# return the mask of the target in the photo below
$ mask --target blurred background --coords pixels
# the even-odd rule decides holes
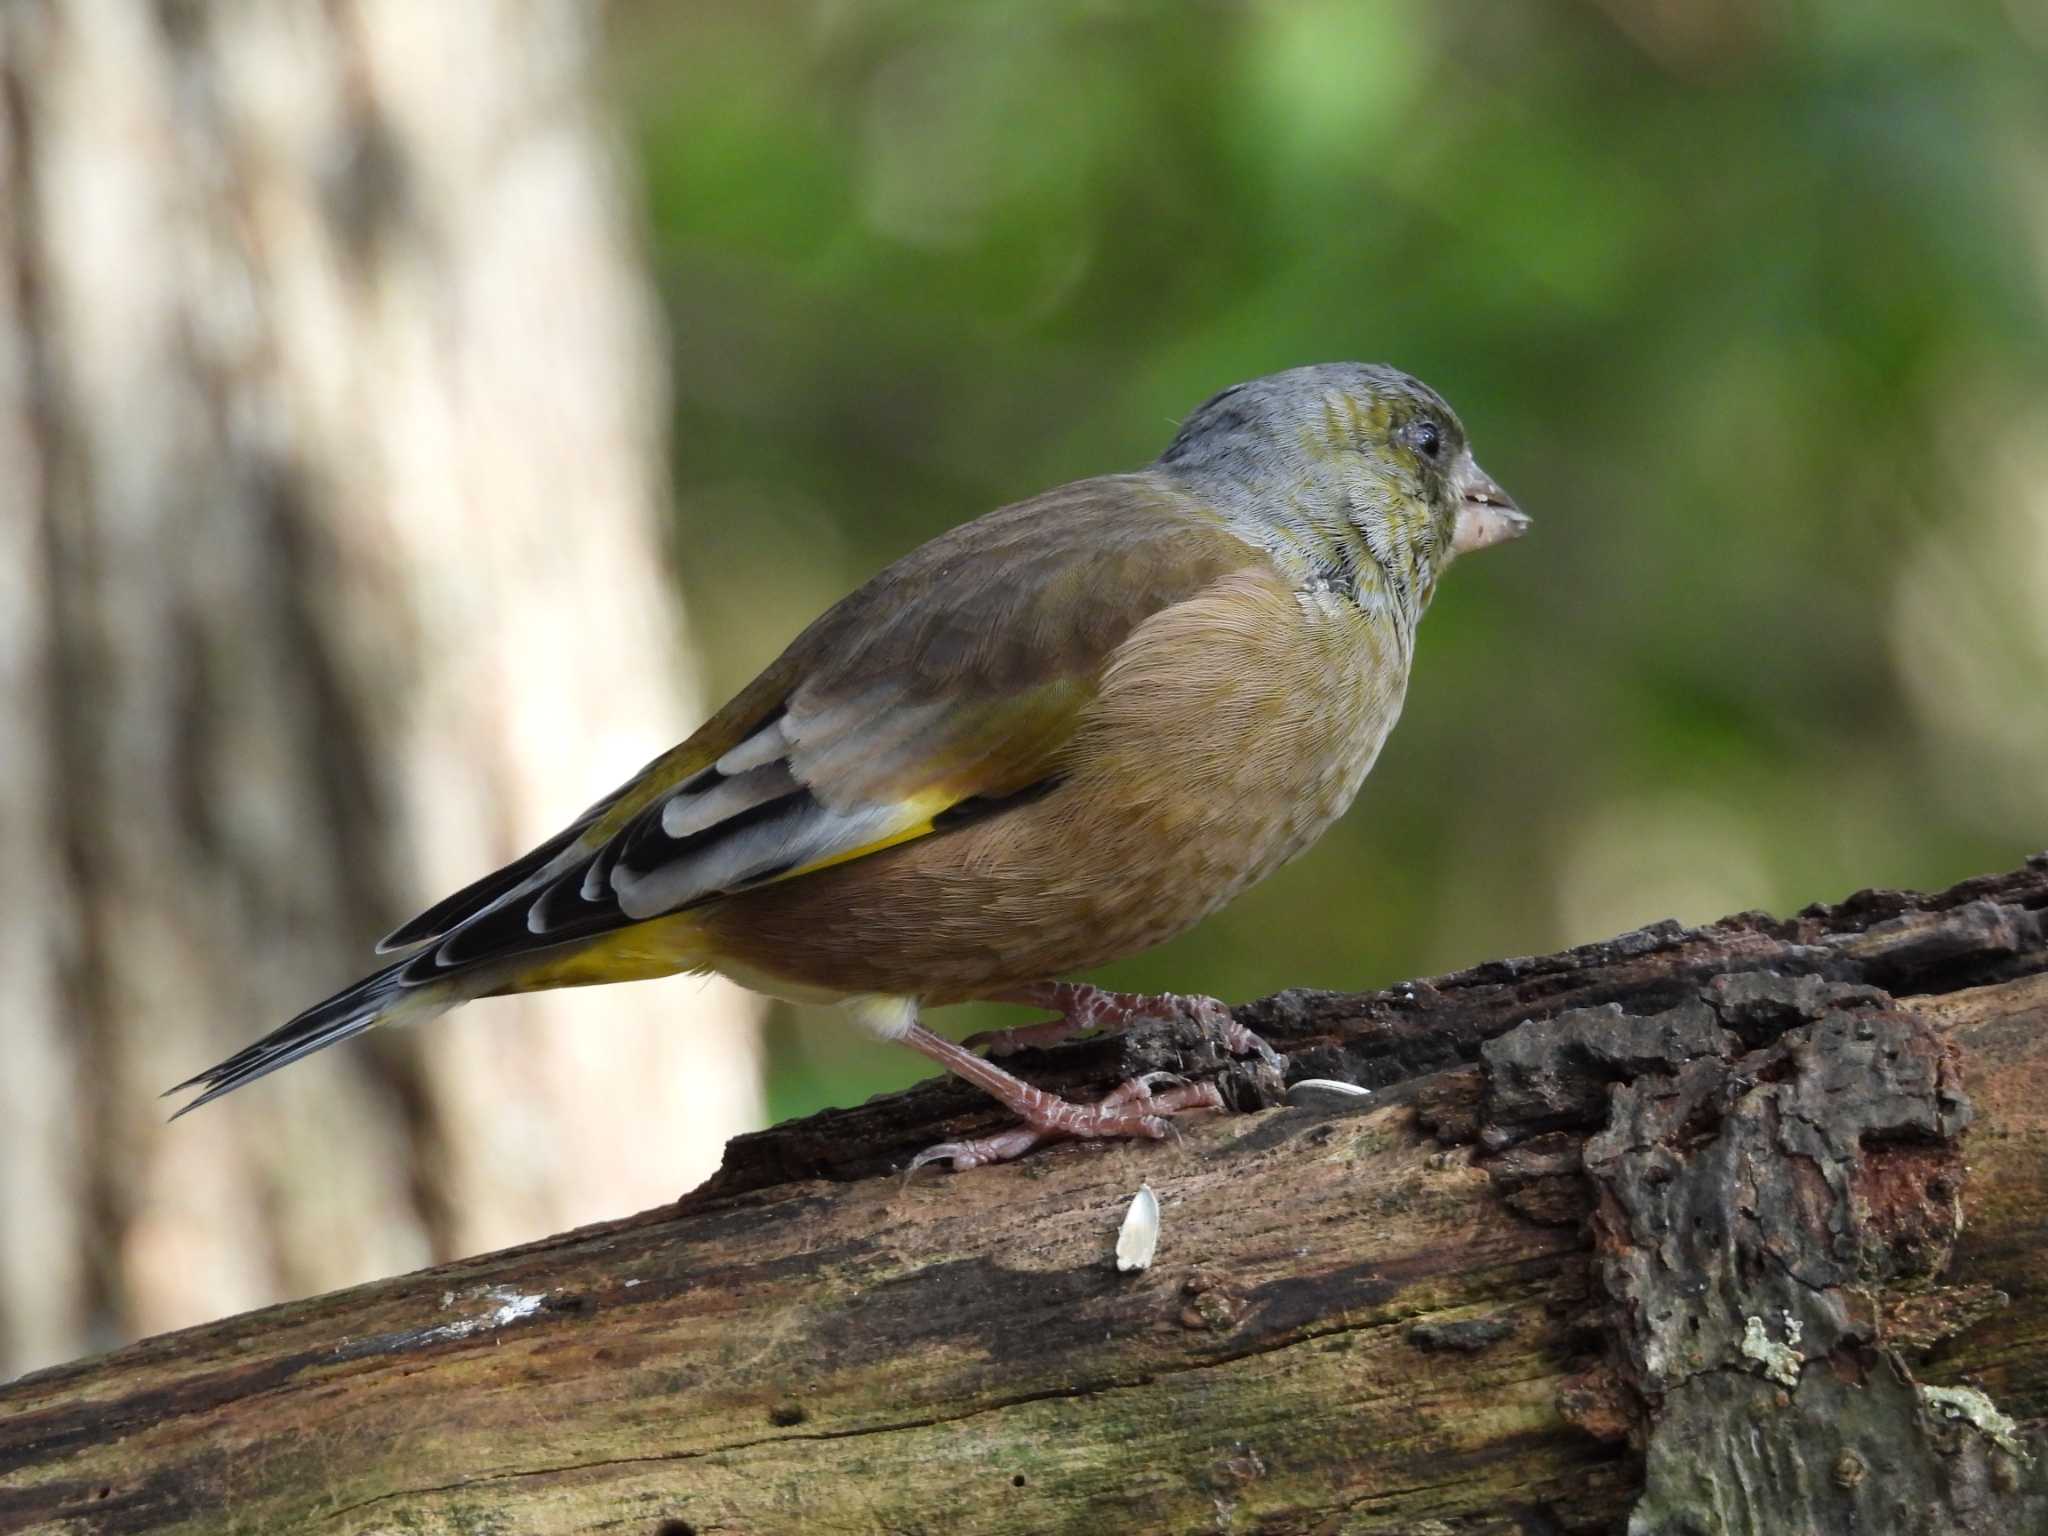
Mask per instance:
[[[1588,940],[1669,915],[1692,921],[2005,868],[2048,841],[2048,19],[2040,0],[1626,3],[667,3],[355,0],[322,7],[17,0],[0,22],[0,1108],[0,1376],[148,1332],[653,1205],[708,1173],[727,1134],[926,1075],[830,1019],[688,980],[472,1007],[424,1031],[358,1041],[167,1128],[155,1095],[357,973],[378,933],[559,825],[742,684],[824,605],[936,530],[1059,481],[1147,462],[1190,407],[1227,382],[1311,360],[1385,359],[1428,379],[1459,409],[1485,465],[1538,520],[1530,540],[1458,567],[1427,620],[1406,714],[1352,815],[1311,854],[1192,935],[1099,979],[1244,998],[1293,984],[1354,989]]]

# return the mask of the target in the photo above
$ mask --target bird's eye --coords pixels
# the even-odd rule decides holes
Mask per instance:
[[[1433,460],[1440,454],[1442,440],[1441,431],[1435,422],[1423,419],[1412,430],[1412,439],[1415,446],[1423,455]]]

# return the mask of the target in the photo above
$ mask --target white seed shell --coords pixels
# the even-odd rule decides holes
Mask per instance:
[[[1157,1198],[1147,1182],[1143,1184],[1132,1200],[1119,1230],[1116,1248],[1117,1267],[1121,1272],[1141,1271],[1150,1268],[1158,1242],[1160,1214]]]
[[[1303,1079],[1288,1086],[1284,1099],[1290,1106],[1332,1109],[1354,1107],[1362,1100],[1371,1097],[1371,1090],[1351,1083],[1327,1079]]]

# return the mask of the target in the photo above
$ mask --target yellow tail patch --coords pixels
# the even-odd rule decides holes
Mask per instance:
[[[632,925],[573,948],[540,952],[532,965],[515,973],[497,990],[510,993],[648,979],[707,968],[710,956],[703,932],[688,914],[678,914]]]

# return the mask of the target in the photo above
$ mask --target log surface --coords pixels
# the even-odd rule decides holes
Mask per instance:
[[[2048,937],[2048,858],[1929,897],[1874,891],[1784,920],[1748,913],[1699,930],[1663,925],[1549,958],[1510,960],[1368,996],[1289,993],[1238,1010],[1293,1060],[1288,1077],[1344,1078],[1375,1090],[1355,1107],[1258,1107],[1279,1085],[1165,1033],[1018,1056],[1027,1077],[1078,1093],[1163,1061],[1218,1070],[1245,1114],[1190,1122],[1166,1144],[1055,1147],[1007,1167],[905,1180],[891,1172],[921,1145],[996,1124],[971,1091],[943,1081],[735,1141],[718,1178],[674,1207],[518,1249],[175,1333],[0,1388],[0,1530],[450,1532],[1318,1531],[1441,1532],[2048,1531]],[[1123,1275],[1112,1260],[1117,1223],[1142,1180],[1160,1195],[1163,1232],[1152,1269]]]

